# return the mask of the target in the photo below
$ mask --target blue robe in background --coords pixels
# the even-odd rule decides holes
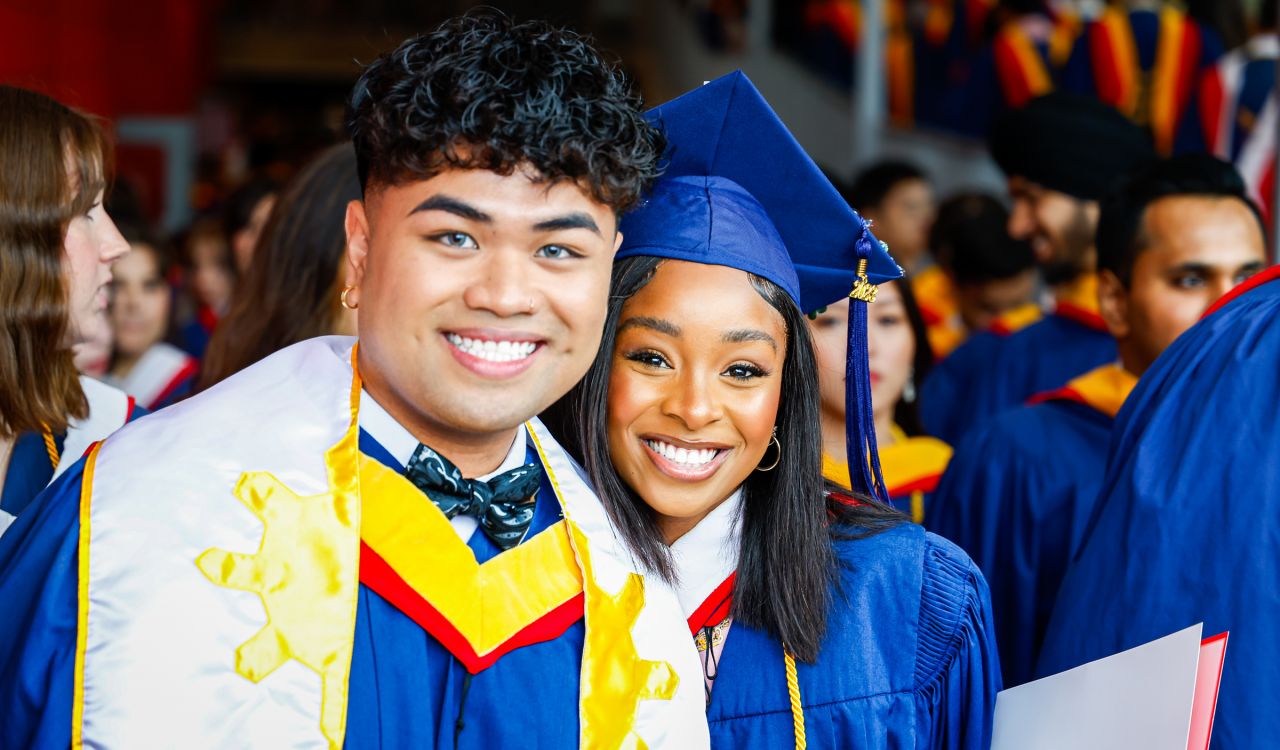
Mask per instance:
[[[1118,416],[1113,439],[1114,450],[1094,515],[1082,544],[1065,577],[1042,650],[1037,673],[1047,675],[1127,649],[1203,621],[1205,636],[1230,631],[1213,733],[1214,748],[1273,748],[1280,737],[1280,714],[1274,703],[1280,692],[1280,340],[1280,272],[1273,268],[1248,282],[1225,305],[1178,338],[1147,371]]]
[[[1061,386],[1074,377],[1117,358],[1115,339],[1099,324],[1086,322],[1084,317],[1064,315],[1060,312],[1007,336],[989,332],[976,334],[930,371],[922,387],[920,397],[920,415],[925,432],[953,445],[958,444],[968,430],[985,418],[1021,404],[1037,393]]]
[[[27,432],[19,435],[13,447],[8,468],[3,479],[3,487],[0,491],[0,510],[14,516],[19,515],[52,480],[55,468],[51,462],[42,434],[36,432]],[[146,415],[150,411],[139,406],[133,406],[128,415],[129,422]],[[59,455],[63,452],[66,437],[65,433],[53,436]]]
[[[816,664],[797,663],[808,748],[988,748],[995,697],[1000,688],[999,666],[991,624],[989,595],[981,574],[959,549],[918,526],[906,523],[870,538],[836,542],[837,553],[844,566],[825,637]],[[713,749],[794,748],[794,734],[781,646],[773,637],[735,621],[729,630],[719,661],[708,713]]]
[[[963,548],[982,570],[990,586],[1004,683],[1010,687],[1032,680],[1040,646],[1068,562],[1083,533],[1102,482],[1115,410],[1137,380],[1128,375],[1120,393],[1108,404],[1081,397],[1070,387],[1049,394],[1039,403],[1006,411],[971,430],[958,448],[935,493],[925,525]],[[1099,370],[1119,370],[1112,364]]]
[[[555,639],[516,649],[470,679],[462,664],[415,622],[362,584],[360,588],[349,686],[346,749],[371,748],[574,748],[578,742],[579,674],[584,635],[581,618]],[[71,739],[77,609],[79,502],[83,460],[56,481],[0,539],[0,598],[7,612],[0,620],[0,748],[67,748]],[[560,507],[553,490],[544,480],[529,535],[545,530],[560,520]],[[398,471],[402,469],[384,448],[362,431],[361,452]],[[468,542],[480,562],[493,558],[499,550],[479,531]]]

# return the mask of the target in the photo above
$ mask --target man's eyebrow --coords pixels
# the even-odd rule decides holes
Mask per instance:
[[[638,316],[626,319],[618,328],[618,335],[631,328],[638,327],[649,329],[673,337],[681,337],[681,328],[666,320],[644,316]]]
[[[773,348],[775,352],[778,350],[778,344],[774,337],[764,331],[757,329],[737,329],[726,332],[722,337],[723,343],[730,343],[763,342],[768,344]]]
[[[575,229],[585,229],[593,232],[599,236],[602,236],[599,228],[595,221],[588,215],[582,212],[574,212],[566,215],[545,220],[534,225],[534,230],[545,232]]]
[[[411,210],[409,215],[426,211],[442,211],[469,220],[482,223],[492,223],[492,217],[480,210],[458,199],[442,194],[437,194],[426,199]]]

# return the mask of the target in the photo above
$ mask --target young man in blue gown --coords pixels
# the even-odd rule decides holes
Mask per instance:
[[[1113,109],[1081,96],[1053,92],[1003,116],[992,130],[990,144],[993,156],[1006,174],[1012,205],[1008,233],[1031,243],[1045,282],[1054,297],[1050,315],[1009,335],[989,331],[971,337],[928,374],[921,392],[921,418],[926,431],[952,445],[984,418],[1020,404],[1034,394],[1063,384],[1069,379],[1116,358],[1115,345],[1096,309],[1096,253],[1093,243],[1100,198],[1130,172],[1150,159],[1152,150],[1142,132]]]
[[[699,667],[673,592],[644,582],[612,545],[602,509],[534,416],[565,393],[588,367],[598,348],[619,218],[656,178],[663,138],[642,116],[625,80],[579,35],[538,23],[515,24],[493,13],[451,20],[373,62],[355,85],[348,114],[365,198],[346,207],[349,268],[341,304],[360,310],[359,339],[319,338],[285,349],[199,396],[138,422],[106,441],[41,495],[0,540],[0,746],[30,748],[81,746],[490,748],[643,742],[654,748],[707,743]]]
[[[1269,748],[1280,735],[1280,714],[1274,710],[1274,697],[1280,690],[1280,640],[1280,602],[1275,589],[1280,576],[1276,504],[1280,497],[1280,378],[1275,377],[1280,356],[1280,269],[1272,267],[1234,290],[1157,359],[1126,402],[1114,430],[1112,457],[1095,511],[1065,576],[1040,655],[1038,673],[1046,676],[1203,622],[1205,636],[1230,631],[1213,728],[1214,748]]]
[[[1119,361],[1101,366],[1033,399],[1033,404],[1002,413],[971,430],[959,446],[940,483],[928,516],[930,529],[962,546],[979,564],[991,585],[1005,683],[1011,687],[1033,678],[1035,661],[1066,565],[1080,539],[1102,483],[1115,415],[1144,371],[1166,346],[1192,325],[1216,299],[1265,266],[1265,242],[1260,218],[1248,200],[1244,183],[1230,164],[1199,154],[1159,162],[1102,203],[1098,234],[1099,310],[1118,345]]]

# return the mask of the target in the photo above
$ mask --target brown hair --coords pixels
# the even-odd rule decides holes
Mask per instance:
[[[346,248],[344,221],[346,204],[361,197],[354,150],[349,143],[333,146],[306,166],[288,186],[273,209],[257,245],[248,272],[234,291],[229,313],[217,326],[206,353],[199,389],[207,388],[282,348],[311,337],[332,333],[339,310],[340,271]]]
[[[110,149],[97,122],[44,95],[0,84],[0,316],[5,324],[0,339],[0,436],[8,437],[45,427],[55,432],[64,432],[71,418],[86,418],[89,409],[66,340],[69,320],[64,241],[70,220],[87,212],[108,182]]]

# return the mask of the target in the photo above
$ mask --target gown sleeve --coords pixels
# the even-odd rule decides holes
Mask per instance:
[[[1000,415],[971,430],[959,445],[934,494],[927,519],[926,528],[959,545],[985,575],[995,613],[999,615],[993,625],[998,640],[1004,677],[1012,686],[1032,679],[1038,647],[1052,602],[1040,589],[1042,551],[1040,533],[1046,524],[1037,505],[1045,505],[1043,494],[1056,483],[1048,476],[1046,460],[1029,457],[1023,450],[1039,436],[1015,429],[1024,409]]]
[[[979,570],[956,546],[930,533],[926,543],[921,598],[919,639],[915,670],[917,715],[923,717],[917,733],[917,748],[941,749],[986,750],[990,745],[996,693],[1001,689],[1000,667],[991,624],[991,608],[986,584]]]
[[[67,748],[70,744],[77,623],[79,502],[84,463],[83,458],[33,501],[0,539],[0,602],[4,603],[0,620],[0,748]]]

